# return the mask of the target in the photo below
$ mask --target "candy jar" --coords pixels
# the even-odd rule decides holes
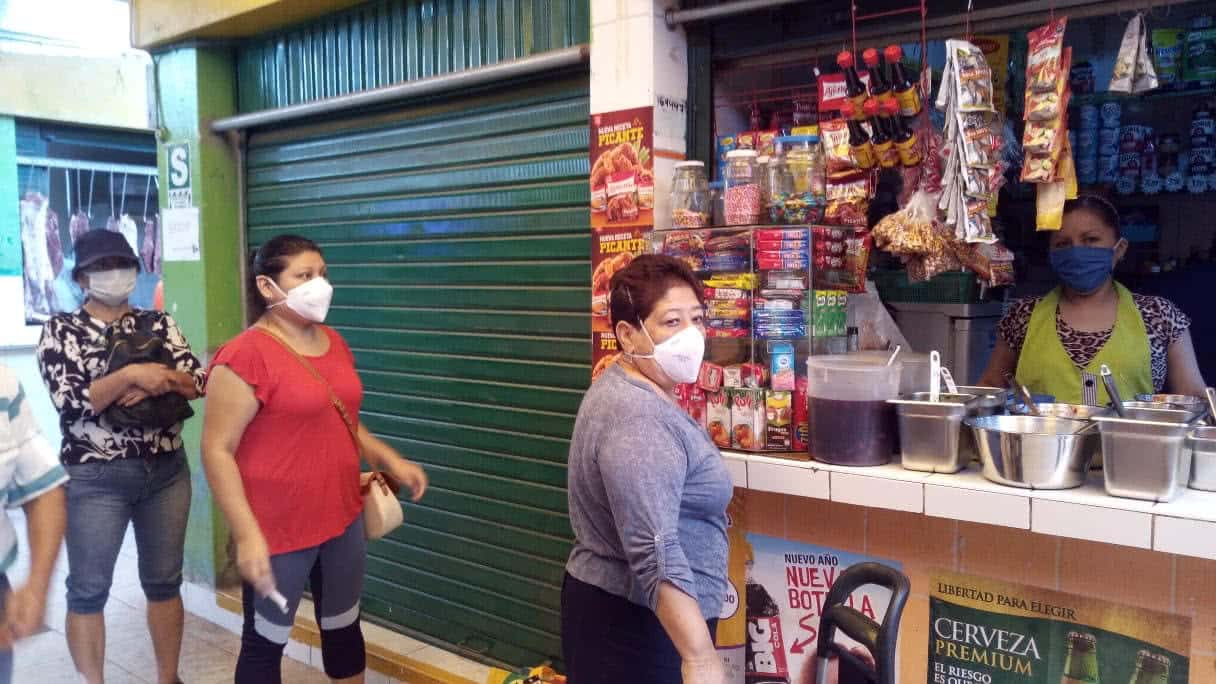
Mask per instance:
[[[756,163],[757,153],[753,150],[733,150],[727,154],[727,162],[724,171],[724,224],[734,226],[760,223],[762,212],[761,181]]]
[[[671,195],[672,228],[703,228],[709,225],[711,213],[710,196],[704,163],[700,161],[682,161],[675,164],[675,174],[673,179]]]

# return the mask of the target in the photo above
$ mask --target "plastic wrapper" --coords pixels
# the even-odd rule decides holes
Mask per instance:
[[[918,191],[904,208],[885,217],[876,224],[872,232],[875,247],[897,255],[925,255],[946,250],[946,245],[940,234],[934,230],[934,220],[936,213],[936,204],[933,198],[922,191]]]
[[[712,288],[735,288],[750,291],[755,289],[758,281],[756,274],[752,273],[737,273],[735,274],[714,274],[703,280],[703,285]]]
[[[1063,40],[1068,17],[1062,16],[1056,20],[1030,32],[1028,36],[1029,47],[1026,82],[1027,96],[1036,93],[1055,91],[1060,80],[1067,80],[1068,72],[1063,63]]]
[[[828,202],[824,222],[832,225],[865,228],[867,224],[869,201],[873,188],[872,178],[869,174],[855,173],[845,178],[830,180],[827,187]]]
[[[957,258],[962,265],[975,273],[978,280],[989,287],[1005,286],[1014,284],[1014,255],[1009,249],[998,243],[992,244],[973,244],[959,245],[955,251]]]
[[[852,294],[847,298],[847,327],[857,327],[859,334],[859,347],[863,350],[886,350],[898,345],[907,351],[911,347],[880,298],[876,288],[872,282],[867,282],[861,292]]]
[[[866,279],[873,242],[873,237],[870,231],[857,231],[845,239],[846,248],[844,259],[844,269],[846,273],[846,279],[841,285],[850,292],[861,292],[865,290]]]
[[[1116,59],[1109,91],[1114,92],[1132,93],[1137,94],[1158,88],[1158,79],[1153,62],[1148,50],[1147,29],[1142,12],[1137,14],[1128,22]]]
[[[954,43],[953,50],[948,46],[948,50],[955,60],[956,68],[953,79],[957,94],[958,111],[968,112],[983,111],[990,112],[995,111],[993,85],[991,69],[981,49],[974,45],[965,41],[947,41]]]
[[[834,119],[820,123],[821,139],[826,161],[827,173],[829,178],[846,176],[855,172],[857,168],[852,156],[849,140],[848,122],[843,119]]]

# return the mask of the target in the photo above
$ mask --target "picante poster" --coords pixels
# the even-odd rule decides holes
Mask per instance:
[[[815,680],[817,662],[815,656],[822,612],[830,589],[845,570],[858,563],[876,561],[899,569],[898,562],[746,532],[733,525],[741,516],[743,500],[737,495],[728,510],[731,526],[728,530],[730,545],[728,564],[729,589],[716,634],[716,646],[725,663],[730,684],[750,682],[789,682],[793,684],[812,684]],[[855,591],[847,603],[867,617],[881,623],[891,596],[890,590],[870,585]],[[865,660],[870,657],[867,650],[838,631],[836,640]],[[836,679],[829,673],[828,684],[836,684]]]
[[[590,119],[590,183],[592,222],[593,230],[598,231],[637,226],[652,227],[654,203],[653,106],[592,115]]]
[[[978,682],[989,684],[1096,684],[1100,682],[1179,684],[1188,683],[1191,622],[1188,618],[1045,589],[941,571],[933,576],[930,598],[929,681],[935,684],[960,684]]]
[[[617,341],[612,331],[610,315],[610,284],[613,275],[625,267],[637,256],[646,252],[649,228],[633,227],[624,227],[592,233],[592,281],[591,296],[593,381],[616,360],[618,354]]]

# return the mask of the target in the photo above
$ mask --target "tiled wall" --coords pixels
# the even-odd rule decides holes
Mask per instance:
[[[929,579],[934,567],[1031,585],[1192,617],[1191,684],[1216,683],[1216,561],[1044,535],[1018,529],[985,525],[765,492],[736,490],[745,497],[745,530],[898,561],[912,582],[912,594],[905,609],[900,630],[901,683],[925,682],[928,643]]]

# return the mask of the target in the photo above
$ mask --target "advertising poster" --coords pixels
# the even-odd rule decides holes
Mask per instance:
[[[90,230],[109,230],[122,234],[139,260],[141,267],[130,303],[137,308],[153,308],[155,292],[161,281],[162,249],[157,218],[157,194],[155,169],[144,175],[92,171],[87,169],[18,164],[19,183],[18,211],[21,246],[25,322],[31,325],[41,324],[56,313],[74,311],[84,303],[84,293],[72,276],[76,257],[73,246],[76,239]]]
[[[654,190],[653,125],[653,106],[592,115],[590,119],[590,181],[592,226],[594,231],[615,230],[622,227],[653,226]]]
[[[728,533],[730,544],[728,574],[731,584],[718,627],[716,643],[727,669],[728,681],[734,684],[749,682],[789,682],[793,684],[812,684],[815,680],[817,639],[819,635],[819,621],[829,591],[841,573],[854,564],[875,561],[898,568],[897,562],[735,530],[733,524]],[[870,585],[853,593],[849,605],[875,621],[882,622],[891,591]],[[742,504],[737,497],[728,510],[732,522],[739,519]],[[858,649],[868,655],[868,651],[838,631],[837,641]]]
[[[637,256],[646,252],[649,227],[614,228],[592,234],[592,300],[591,304],[593,347],[592,360],[593,368],[592,381],[614,362],[618,353],[616,338],[612,332],[609,308],[609,288],[612,276],[627,265]]]
[[[935,684],[983,682],[995,684],[1093,684],[1100,682],[1179,684],[1188,683],[1191,619],[1034,587],[942,571],[933,576],[930,598],[929,678]]]

